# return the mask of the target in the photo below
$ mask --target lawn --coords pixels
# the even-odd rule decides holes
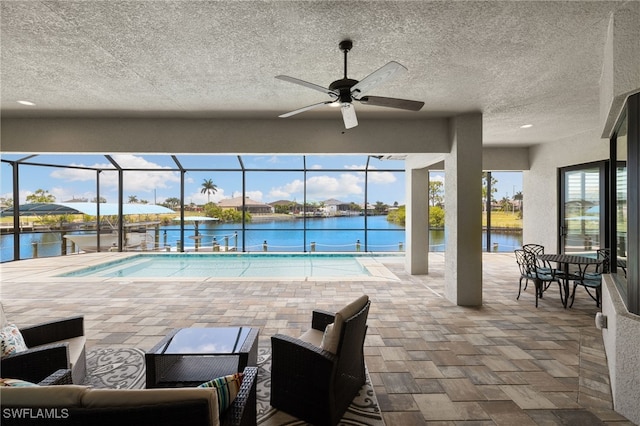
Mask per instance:
[[[518,212],[510,212],[493,211],[491,214],[491,228],[511,228],[522,229],[522,218],[519,217],[520,213]],[[487,218],[486,213],[483,213],[482,224],[484,228],[486,226]]]

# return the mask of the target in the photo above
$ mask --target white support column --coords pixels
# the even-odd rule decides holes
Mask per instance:
[[[406,194],[408,194],[406,202],[406,214],[405,221],[406,237],[405,270],[412,275],[428,274],[428,253],[429,249],[428,220],[428,201],[429,173],[427,168],[420,168],[418,169],[408,169],[405,174]]]
[[[479,112],[451,118],[450,125],[451,151],[445,158],[445,236],[446,240],[445,259],[445,296],[454,303],[461,306],[478,306],[482,304],[482,116]]]

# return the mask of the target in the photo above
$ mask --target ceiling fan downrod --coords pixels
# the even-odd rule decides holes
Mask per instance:
[[[344,53],[344,79],[347,79],[347,55],[349,51],[350,51],[353,45],[352,41],[347,39],[348,40],[344,40],[339,43],[339,47]]]
[[[340,42],[339,47],[344,53],[344,75],[343,79],[337,80],[331,83],[329,87],[332,90],[338,91],[339,95],[338,100],[341,104],[348,104],[352,103],[351,88],[359,82],[357,80],[349,79],[347,76],[347,53],[351,50],[352,46],[352,41],[347,39]]]

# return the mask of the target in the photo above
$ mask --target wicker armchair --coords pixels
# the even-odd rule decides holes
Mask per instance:
[[[363,346],[367,329],[367,320],[370,304],[367,296],[363,296],[335,314],[317,310],[312,313],[312,328],[299,338],[279,334],[272,336],[271,405],[276,408],[317,426],[337,424],[366,380]],[[326,342],[331,339],[324,330],[333,323],[330,329],[337,341],[337,347]],[[336,349],[334,353],[326,349]]]
[[[73,384],[81,384],[84,380],[86,369],[86,360],[83,316],[77,316],[61,320],[44,323],[28,327],[19,328],[28,350],[1,357],[0,368],[4,377],[20,379],[36,383],[40,382],[59,369],[72,369]],[[3,308],[0,303],[0,314],[4,320]]]
[[[43,386],[59,385],[63,385],[72,384],[72,373],[70,369],[59,369],[38,383],[38,385]]]

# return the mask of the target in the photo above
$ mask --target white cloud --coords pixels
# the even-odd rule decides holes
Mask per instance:
[[[373,171],[377,168],[373,166],[369,166],[368,179],[369,183],[378,184],[384,184],[393,183],[397,181],[395,175],[391,172],[379,172]],[[344,168],[351,170],[361,170],[365,168],[365,165],[348,165]],[[364,179],[364,172],[357,173]]]
[[[379,184],[384,184],[393,183],[397,181],[396,177],[393,173],[389,172],[368,172],[368,178],[370,183]]]
[[[97,176],[97,172],[90,170],[75,169],[69,168],[58,168],[53,171],[50,175],[52,178],[61,179],[68,181],[88,181],[95,180]],[[72,164],[70,166],[82,166],[84,165]]]
[[[216,203],[223,199],[227,197],[223,188],[218,187],[216,192],[208,197],[206,193],[200,193],[201,189],[185,196],[185,204],[194,203],[198,205],[203,205],[210,201]]]
[[[308,179],[306,185],[308,201],[322,201],[332,198],[336,198],[342,201],[351,201],[351,197],[355,195],[360,195],[364,192],[361,185],[363,180],[355,174],[345,173],[337,177],[328,175],[314,176]],[[269,194],[269,198],[275,199],[296,199],[300,200],[303,198],[304,182],[301,180],[295,180],[280,187],[272,188]]]
[[[258,190],[254,191],[247,191],[245,196],[255,201],[262,201],[263,196],[263,192]],[[241,191],[234,191],[232,195],[233,199],[234,198],[242,197],[243,195]]]
[[[154,189],[165,189],[174,187],[172,184],[180,183],[180,177],[178,172],[170,171],[153,171],[125,171],[123,181],[125,194],[138,195],[140,199],[138,192],[153,194]],[[50,175],[52,178],[64,180],[68,182],[79,181],[95,181],[97,173],[95,171],[67,168],[62,168],[54,170]],[[124,168],[151,169],[165,169],[168,167],[162,167],[155,163],[149,161],[142,157],[128,154],[122,155],[114,155],[113,159]],[[106,169],[100,175],[100,180],[101,190],[107,191],[118,189],[118,174],[110,163],[97,163],[88,167]],[[85,165],[79,164],[73,164],[71,165],[86,167]]]
[[[268,194],[269,199],[276,201],[282,199],[287,199],[290,197],[290,193],[287,192],[279,188],[273,188]]]

